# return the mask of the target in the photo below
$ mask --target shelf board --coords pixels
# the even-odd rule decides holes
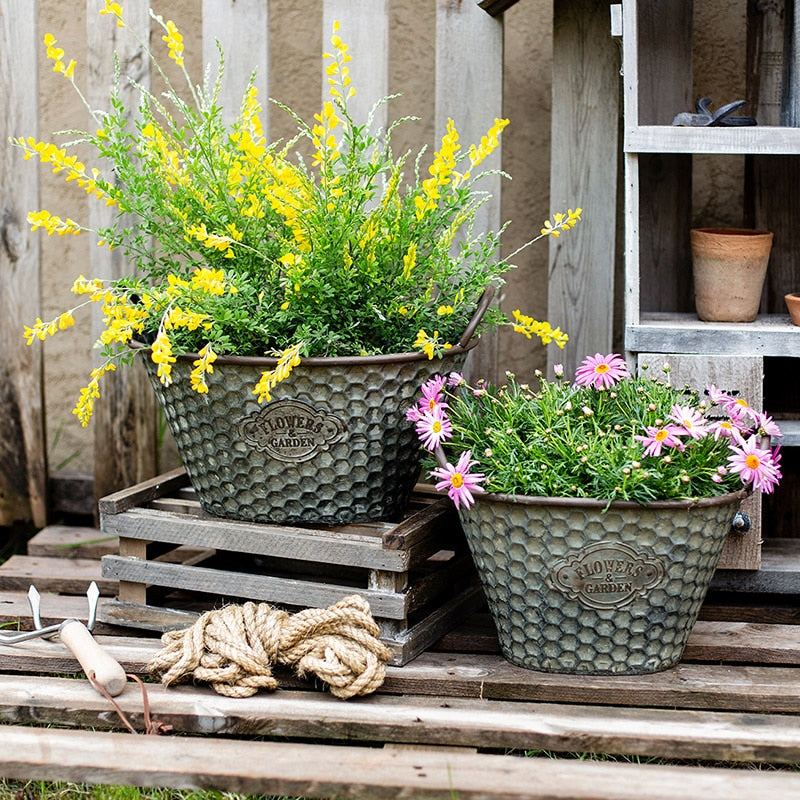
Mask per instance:
[[[800,420],[794,420],[778,419],[776,421],[780,428],[783,435],[779,438],[772,438],[772,445],[780,444],[787,447],[795,447],[800,446]]]
[[[792,325],[786,314],[762,315],[753,323],[729,323],[703,322],[693,313],[680,314],[659,312],[641,314],[639,323],[626,326],[625,335],[625,349],[632,352],[676,353],[712,355],[751,355],[800,357],[800,327]]]
[[[717,570],[712,580],[711,589],[717,591],[730,591],[763,594],[800,594],[800,539],[777,538],[773,539],[766,538],[762,546],[762,557],[761,568],[756,571],[728,570]]]
[[[628,153],[642,153],[647,152],[668,153],[760,154],[767,155],[785,155],[800,154],[800,128],[771,126],[723,127],[691,127],[662,125],[658,126],[636,126],[626,127],[624,137],[624,151]]]

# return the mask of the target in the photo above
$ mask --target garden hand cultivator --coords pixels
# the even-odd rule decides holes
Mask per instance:
[[[44,627],[41,622],[40,605],[40,594],[32,584],[29,589],[28,598],[35,630],[14,633],[0,632],[0,644],[13,645],[36,638],[48,638],[58,634],[60,639],[70,650],[81,665],[90,682],[97,688],[102,687],[110,696],[116,696],[123,691],[127,679],[123,667],[99,646],[91,634],[95,624],[99,592],[97,585],[93,580],[87,591],[88,607],[88,617],[86,626],[77,619],[69,618],[59,623]]]

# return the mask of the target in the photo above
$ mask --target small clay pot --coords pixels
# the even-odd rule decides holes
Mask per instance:
[[[705,321],[738,322],[753,322],[757,317],[773,236],[771,232],[740,228],[703,228],[691,230],[691,244],[693,267],[695,302],[698,317]]]
[[[797,326],[800,326],[800,293],[790,293],[785,295],[785,300],[792,323]]]

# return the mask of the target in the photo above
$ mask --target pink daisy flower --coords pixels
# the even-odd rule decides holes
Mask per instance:
[[[679,436],[686,432],[681,428],[674,425],[666,425],[662,427],[654,426],[646,426],[646,435],[635,435],[634,439],[640,441],[646,445],[644,452],[645,457],[651,455],[656,457],[660,456],[663,447],[669,447],[676,448],[681,451],[685,449],[684,445]]]
[[[607,389],[613,387],[621,380],[630,376],[627,365],[623,358],[616,354],[602,355],[596,352],[595,356],[586,357],[575,373],[575,384],[585,386],[591,386],[597,389]]]
[[[749,425],[753,418],[755,412],[743,398],[730,396],[722,402],[722,406],[733,422],[742,427]]]
[[[441,404],[430,411],[423,411],[420,418],[416,423],[416,431],[423,445],[427,450],[432,451],[446,439],[452,437],[452,426],[450,421],[445,414]]]
[[[407,420],[415,423],[419,421],[422,417],[423,411],[419,404],[416,404],[406,411],[406,416]]]
[[[710,431],[713,435],[715,440],[722,438],[730,438],[740,443],[743,442],[743,437],[739,428],[730,421],[726,419],[713,422],[710,427]]]
[[[761,412],[753,412],[754,424],[754,428],[760,434],[766,436],[778,438],[782,437],[782,432],[776,422],[768,414]]]
[[[758,440],[756,436],[751,436],[739,446],[731,446],[732,454],[728,459],[728,465],[731,471],[739,474],[741,479],[744,484],[752,483],[753,489],[762,491],[767,494],[771,493],[781,478],[780,463],[780,454],[778,450],[772,451],[758,447]]]
[[[421,388],[422,398],[419,403],[422,410],[426,410],[432,411],[438,406],[442,406],[446,408],[447,404],[443,403],[443,398],[442,391],[447,382],[446,376],[436,375],[425,382]]]
[[[456,371],[452,371],[448,377],[447,381],[447,385],[451,387],[455,387],[460,386],[465,384],[465,379],[462,373]]]
[[[725,405],[727,401],[734,400],[727,393],[719,389],[714,384],[706,385],[706,393],[713,405]]]
[[[474,501],[473,492],[481,492],[485,491],[478,485],[484,480],[485,475],[481,473],[469,473],[470,468],[478,462],[471,461],[471,451],[466,451],[461,454],[456,465],[452,465],[448,462],[445,467],[438,467],[431,472],[431,476],[439,480],[434,487],[439,491],[447,489],[448,496],[452,499],[457,509],[461,503],[468,509]]]
[[[681,427],[687,435],[696,440],[704,438],[710,431],[709,425],[699,410],[694,408],[676,404],[672,406],[669,419]]]

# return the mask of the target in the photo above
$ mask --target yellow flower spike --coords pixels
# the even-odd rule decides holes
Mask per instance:
[[[263,372],[253,391],[259,403],[271,401],[271,390],[280,382],[288,377],[295,366],[299,365],[301,361],[299,353],[303,346],[302,341],[287,348],[278,354],[278,363],[274,369]]]
[[[511,312],[517,323],[513,325],[513,330],[526,336],[526,338],[531,339],[533,335],[539,337],[543,345],[553,342],[562,350],[568,340],[568,335],[564,333],[558,328],[553,329],[548,322],[540,322],[528,316],[524,315],[518,309]]]
[[[118,27],[124,27],[123,16],[123,11],[120,3],[109,0],[105,0],[105,7],[99,11],[100,15],[110,14],[116,18]]]
[[[206,374],[213,374],[214,370],[213,363],[217,359],[217,355],[212,349],[209,342],[197,354],[201,357],[193,362],[194,369],[190,372],[190,380],[192,389],[198,393],[203,394],[208,394],[208,386],[206,380]]]
[[[184,67],[183,51],[184,53],[183,38],[174,22],[170,19],[165,23],[166,35],[162,36],[162,40],[167,44],[169,51],[169,57],[180,67]]]
[[[100,397],[99,386],[99,379],[107,372],[116,371],[116,365],[113,361],[108,361],[100,367],[96,368],[91,371],[89,384],[83,389],[81,389],[80,396],[72,413],[77,415],[82,427],[88,426],[89,421],[93,413],[95,400]]]
[[[176,361],[169,338],[164,330],[160,330],[156,337],[151,349],[151,360],[158,365],[157,375],[163,385],[167,386],[172,383],[172,377],[171,373],[172,365]]]

